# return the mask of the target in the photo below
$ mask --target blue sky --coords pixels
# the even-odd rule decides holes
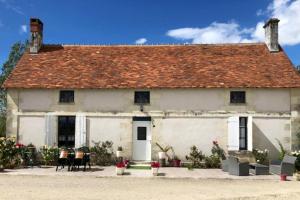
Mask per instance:
[[[131,44],[192,43],[210,43],[255,42],[260,41],[264,38],[261,26],[264,21],[271,17],[277,17],[281,18],[280,37],[281,43],[294,64],[300,64],[300,0],[215,0],[147,0],[87,0],[83,1],[77,0],[53,0],[49,1],[19,0],[0,0],[0,65],[6,60],[9,52],[10,46],[17,41],[23,41],[29,37],[29,29],[28,25],[30,17],[39,17],[44,23],[44,43],[83,44]]]

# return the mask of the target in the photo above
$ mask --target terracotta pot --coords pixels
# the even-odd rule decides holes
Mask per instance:
[[[151,168],[153,176],[157,176],[158,174],[158,169],[160,168],[156,167],[153,167]]]
[[[121,167],[116,167],[116,174],[119,175],[123,175],[125,170],[125,167],[119,168]]]
[[[174,160],[172,161],[173,167],[180,167],[181,161],[182,160]]]

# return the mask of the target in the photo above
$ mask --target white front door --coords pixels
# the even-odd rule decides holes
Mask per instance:
[[[133,121],[133,160],[140,161],[151,161],[151,121]]]

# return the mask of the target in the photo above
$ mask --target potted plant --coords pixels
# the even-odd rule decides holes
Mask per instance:
[[[129,168],[130,166],[130,164],[128,159],[126,159],[125,161],[124,159],[124,164],[126,168]]]
[[[123,152],[123,150],[122,146],[118,146],[116,153],[117,158],[123,157],[122,150]]]
[[[158,162],[152,162],[151,164],[151,168],[153,176],[157,176],[158,174],[158,170],[160,166],[160,163]]]
[[[175,155],[172,161],[173,167],[180,167],[181,161],[176,155]]]
[[[160,144],[156,143],[156,144],[160,150],[158,153],[158,157],[161,163],[162,161],[162,164],[166,164],[165,163],[166,158],[167,160],[171,160],[168,154],[166,153],[170,150],[173,150],[172,146],[167,145],[166,147],[162,147]]]
[[[116,174],[119,175],[123,175],[125,170],[125,166],[124,162],[118,162],[116,165]]]

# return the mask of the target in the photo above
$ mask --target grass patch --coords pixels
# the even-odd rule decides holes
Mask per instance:
[[[129,169],[133,169],[144,170],[151,170],[151,167],[149,166],[129,166]]]

